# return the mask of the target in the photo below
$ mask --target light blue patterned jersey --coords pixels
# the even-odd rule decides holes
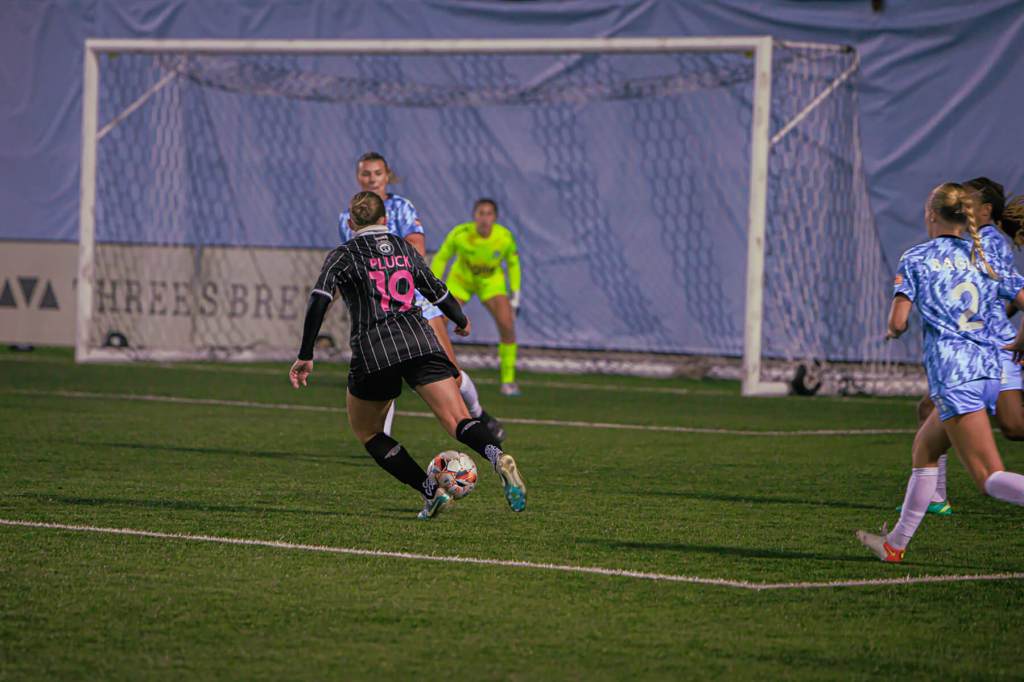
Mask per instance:
[[[1015,269],[1007,270],[994,259],[989,260],[1000,276],[998,280],[988,277],[980,263],[971,265],[971,241],[956,237],[942,236],[911,248],[901,256],[893,293],[904,295],[916,305],[923,322],[924,362],[931,393],[977,379],[999,379],[1001,375],[1000,346],[993,342],[991,328],[1006,317],[1003,300],[1012,300],[1024,285],[1024,280]]]
[[[424,231],[415,208],[411,201],[401,196],[389,193],[384,202],[387,218],[387,224],[389,232],[403,239],[412,234],[422,234]],[[352,238],[352,233],[348,223],[350,213],[346,210],[339,215],[339,231],[340,243],[345,243]]]
[[[982,238],[983,246],[986,256],[989,261],[998,272],[1011,272],[1015,270],[1015,263],[1013,253],[1006,239],[998,228],[993,225],[987,225],[979,229]],[[991,327],[986,327],[990,337],[991,342],[1002,346],[1010,343],[1015,339],[1017,331],[1013,322],[1005,314],[993,320]]]
[[[424,230],[414,205],[407,199],[401,196],[389,193],[384,202],[387,219],[388,232],[404,239],[411,234],[423,234]],[[424,318],[428,320],[443,316],[439,308],[431,303],[417,291],[415,301],[416,305],[420,307]],[[342,245],[353,237],[349,222],[349,211],[345,210],[339,216],[339,237]]]

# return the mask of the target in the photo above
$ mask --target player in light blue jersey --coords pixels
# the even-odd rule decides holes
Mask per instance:
[[[426,259],[425,238],[423,227],[413,203],[404,197],[388,192],[388,185],[395,181],[395,177],[385,158],[377,152],[367,152],[358,159],[356,166],[356,179],[362,190],[375,193],[384,200],[388,231],[403,239],[416,249]],[[449,359],[461,371],[457,381],[464,401],[472,418],[482,420],[501,442],[505,437],[505,430],[498,420],[483,410],[475,384],[470,377],[458,364],[442,312],[416,292],[415,303],[422,311],[423,316],[429,323]],[[340,243],[344,243],[353,237],[349,213],[346,209],[339,214],[339,233]],[[385,433],[390,435],[395,411],[393,402],[386,419]]]
[[[1024,203],[1021,196],[1007,202],[1003,186],[985,177],[977,177],[963,184],[970,192],[984,251],[1000,270],[1014,268],[1013,253],[1004,234],[1020,246],[1024,241]],[[1002,351],[1001,389],[996,404],[996,420],[1002,434],[1009,440],[1024,440],[1024,397],[1021,368],[1013,359],[1010,351]],[[953,514],[947,498],[946,483],[947,454],[940,457],[936,491],[927,512],[945,516]],[[993,343],[1003,346],[1012,342],[1016,335],[1016,328],[1009,318],[1018,310],[1011,303],[1005,317],[993,319],[993,324],[986,329]],[[929,396],[924,396],[918,406],[919,427],[935,407]]]
[[[887,338],[896,339],[906,331],[911,307],[916,306],[923,322],[924,362],[932,401],[936,407],[919,430],[912,449],[913,466],[899,520],[891,532],[878,535],[857,530],[857,538],[883,561],[899,563],[920,523],[935,492],[939,458],[952,444],[981,492],[1016,505],[1024,505],[1024,476],[1005,471],[986,413],[994,413],[1002,374],[1001,344],[993,341],[992,327],[1006,317],[1006,300],[1024,309],[1024,278],[1014,269],[988,257],[977,225],[970,189],[955,183],[944,183],[931,192],[924,212],[930,240],[906,251],[901,258],[896,278]],[[1024,351],[1024,333],[1020,333],[1006,349]]]
[[[987,178],[979,177],[963,183],[969,192],[980,227],[979,231],[985,251],[996,264],[999,271],[1015,271],[1013,252],[1004,234],[1019,245],[1024,237],[1021,231],[1024,208],[1020,198],[1007,202],[1003,186]],[[1003,350],[1001,356],[1002,370],[1000,392],[996,407],[996,420],[1004,437],[1016,441],[1024,440],[1024,385],[1020,366],[1009,351]],[[1004,347],[1013,342],[1016,336],[1017,329],[1010,319],[1019,309],[1012,303],[1006,307],[1006,315],[994,318],[992,326],[986,328],[993,344]]]
[[[386,193],[384,199],[385,209],[387,213],[387,227],[391,233],[407,241],[416,248],[425,250],[425,240],[423,228],[415,207],[409,199],[393,193]],[[346,242],[354,235],[349,225],[349,213],[346,209],[339,215],[339,236],[342,244]]]

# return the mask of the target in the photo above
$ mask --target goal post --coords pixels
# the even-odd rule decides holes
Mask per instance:
[[[90,46],[90,41],[86,41],[83,64],[83,99],[82,144],[80,180],[79,246],[77,279],[76,333],[75,356],[78,362],[90,361],[90,334],[93,305],[94,251],[96,186],[95,182],[97,166],[96,160],[99,83],[98,58],[99,51]]]
[[[787,390],[784,383],[763,381],[761,373],[764,273],[767,198],[772,72],[772,39],[761,39],[755,51],[753,111],[752,120],[747,247],[747,260],[743,355],[742,393],[746,396],[765,396],[786,394]]]
[[[77,361],[208,358],[246,360],[290,355],[295,328],[295,287],[306,287],[329,243],[303,234],[252,235],[221,193],[244,192],[238,181],[269,154],[252,148],[254,130],[235,129],[230,119],[249,104],[281,134],[281,148],[317,150],[295,127],[324,125],[320,106],[396,108],[429,109],[560,105],[687,97],[687,93],[744,86],[750,95],[735,96],[738,119],[750,120],[742,147],[747,158],[745,266],[739,326],[709,331],[697,354],[741,355],[743,395],[780,395],[789,389],[779,373],[766,373],[765,360],[844,359],[863,361],[856,352],[821,350],[817,332],[805,330],[779,341],[767,335],[778,323],[766,314],[772,295],[792,295],[805,284],[779,276],[789,266],[769,260],[780,207],[769,207],[773,186],[805,159],[814,165],[815,183],[841,185],[841,193],[859,181],[859,141],[841,119],[825,141],[800,134],[857,69],[856,55],[815,71],[817,55],[851,54],[846,46],[776,42],[770,36],[456,40],[202,40],[88,39],[85,44],[76,357]],[[705,60],[682,66],[667,77],[615,62],[577,79],[547,71],[527,83],[517,83],[501,64],[469,64],[465,81],[456,87],[440,86],[429,77],[365,94],[351,90],[368,78],[343,80],[307,68],[307,59],[327,58],[339,61],[420,59],[457,60],[526,58],[532,55],[573,59],[690,54]],[[671,323],[634,343],[623,333],[605,349],[650,352],[691,352],[673,344]],[[338,207],[341,188],[351,183],[351,170],[338,174],[335,187],[325,179],[300,172],[287,191],[313,186]],[[559,348],[601,349],[601,339],[568,333],[569,340],[551,338],[534,343]],[[777,111],[779,92],[772,83],[780,78],[799,83],[800,95],[790,97],[799,111]],[[570,135],[575,120],[561,111],[536,119],[563,135]],[[795,146],[783,172],[772,169],[772,155],[778,144]],[[281,113],[269,100],[303,101],[302,111]],[[187,88],[206,88],[219,104],[191,100]],[[146,225],[145,209],[160,208],[161,226]],[[173,281],[142,281],[154,272],[174,272]],[[125,63],[134,58],[152,59],[154,64],[136,69]],[[571,143],[548,136],[538,142],[547,147]],[[259,198],[230,195],[235,204],[258,203]],[[380,80],[397,69],[390,61],[380,66]],[[615,314],[613,296],[597,318]],[[346,344],[344,328],[331,332],[338,345]],[[734,63],[712,62],[719,55],[734,55]],[[686,170],[680,172],[678,192],[685,193]],[[374,140],[365,130],[342,131]],[[219,221],[239,228],[208,228]],[[239,271],[256,279],[236,282]],[[696,284],[706,287],[719,280],[712,278]],[[876,276],[879,255],[869,265]],[[800,329],[813,323],[799,318]]]

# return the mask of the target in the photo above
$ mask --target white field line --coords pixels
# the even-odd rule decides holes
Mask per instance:
[[[738,396],[737,391],[704,389],[690,389],[674,387],[626,385],[611,383],[579,383],[567,381],[532,380],[520,380],[519,385],[527,387],[550,388],[588,391],[644,393],[670,395],[709,395]],[[180,370],[214,373],[241,374],[271,376],[284,376],[288,370],[253,367],[237,367],[229,365],[207,365],[191,363],[145,363],[139,366],[149,369]],[[58,358],[17,355],[0,355],[0,362],[73,365],[72,362]],[[499,385],[499,380],[482,377],[473,377],[474,383],[485,385]]]
[[[625,385],[610,383],[599,384],[579,382],[542,380],[519,380],[518,385],[525,387],[550,388],[589,391],[646,393],[670,395],[714,395],[733,396],[737,395],[736,391],[700,389],[696,390],[674,387],[664,387]],[[207,366],[191,364],[181,366],[194,371],[256,374],[282,376],[282,370],[266,368],[251,368],[223,366]],[[474,383],[484,385],[499,385],[500,381],[485,377],[478,378],[473,376]],[[160,368],[173,369],[175,366],[155,365]]]
[[[756,430],[635,424],[625,423],[523,418],[502,418],[502,423],[513,424],[614,430],[765,437],[848,436],[881,435],[911,435],[917,432],[913,429],[853,429],[847,430],[825,429],[791,430]],[[48,396],[76,399],[119,400],[156,402],[180,404],[311,412],[346,413],[345,408],[312,405],[272,403],[138,394],[124,394],[70,391],[14,390],[10,392],[21,395]],[[397,415],[405,417],[435,419],[433,413],[398,410]]]
[[[965,575],[907,576],[898,578],[860,579],[815,582],[761,583],[739,580],[647,572],[625,569],[454,556],[446,556],[394,551],[301,544],[277,541],[165,532],[20,520],[0,519],[0,526],[20,527],[174,540],[272,548],[278,549],[368,557],[516,568],[607,576],[643,580],[717,586],[754,591],[781,590],[800,590],[845,587],[899,586],[919,584],[981,581],[1024,580],[1024,573],[969,574]]]
[[[542,388],[620,393],[639,393],[686,396],[713,396],[740,397],[736,390],[720,390],[699,388],[695,389],[659,386],[626,385],[608,382],[599,384],[582,382],[542,380],[527,380],[518,380],[519,386]],[[254,367],[244,367],[221,364],[208,365],[191,363],[140,363],[140,367],[152,369],[269,376],[281,376],[287,372],[277,369]],[[72,361],[49,357],[31,356],[24,354],[2,354],[0,358],[0,362],[39,364],[55,364],[69,366],[74,365]],[[885,397],[871,397],[870,402],[910,405],[913,398]],[[857,397],[824,395],[815,397],[815,401],[833,401],[848,402],[862,399]],[[500,385],[499,380],[483,377],[473,377],[474,383],[485,385]]]

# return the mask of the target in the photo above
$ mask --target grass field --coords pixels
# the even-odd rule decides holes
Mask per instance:
[[[900,399],[741,399],[733,383],[530,375],[523,377],[524,397],[500,398],[493,373],[476,372],[486,408],[508,421],[508,450],[516,454],[530,490],[529,510],[519,516],[508,512],[493,474],[481,466],[482,482],[452,513],[429,523],[417,522],[418,499],[376,467],[344,427],[342,366],[321,362],[306,392],[287,386],[285,365],[75,366],[68,351],[0,355],[0,519],[282,542],[305,545],[618,569],[653,575],[603,575],[529,566],[471,564],[47,528],[0,525],[0,679],[44,678],[429,679],[819,678],[1020,679],[1024,674],[1024,579],[815,587],[814,583],[1024,572],[1024,511],[981,497],[958,465],[951,468],[952,519],[927,518],[902,567],[886,566],[864,553],[852,531],[894,521],[908,471],[914,402]],[[452,445],[415,395],[404,395],[395,434],[420,461]],[[1024,469],[1021,446],[1000,441],[1009,468]],[[721,585],[672,581],[673,575],[732,581]],[[610,423],[659,428],[610,428]]]

